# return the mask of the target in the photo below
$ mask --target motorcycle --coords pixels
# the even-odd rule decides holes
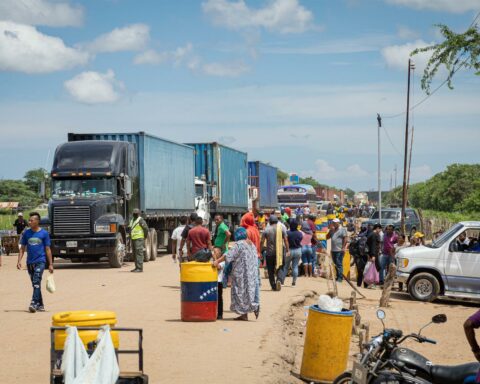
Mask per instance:
[[[429,360],[415,351],[400,346],[405,340],[412,339],[420,343],[436,344],[436,341],[421,335],[422,330],[432,324],[441,324],[447,321],[446,315],[440,314],[433,316],[431,322],[421,328],[419,332],[406,335],[400,330],[385,328],[384,320],[386,316],[384,311],[379,309],[376,316],[382,323],[384,331],[364,345],[364,349],[360,355],[358,361],[354,362],[352,372],[346,372],[336,378],[333,384],[460,384],[475,383],[475,378],[480,368],[480,363],[476,362],[452,366],[435,365]]]

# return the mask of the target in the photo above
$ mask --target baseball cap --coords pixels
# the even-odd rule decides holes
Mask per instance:
[[[337,218],[336,218],[332,220],[334,223],[340,223],[340,220]]]
[[[424,237],[424,234],[421,232],[416,232],[414,235],[415,238],[420,238]]]
[[[23,217],[23,213],[21,212],[19,212],[18,215],[19,217]]]

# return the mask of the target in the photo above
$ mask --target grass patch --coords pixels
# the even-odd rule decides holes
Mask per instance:
[[[431,210],[422,210],[423,218],[429,218],[444,219],[454,223],[462,221],[480,221],[480,213],[478,212],[467,213],[455,212],[447,212]]]

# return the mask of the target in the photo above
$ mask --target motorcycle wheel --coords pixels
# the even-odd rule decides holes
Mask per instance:
[[[337,377],[333,382],[333,384],[349,384],[353,383],[352,379],[352,375],[351,372],[344,372],[344,373]]]

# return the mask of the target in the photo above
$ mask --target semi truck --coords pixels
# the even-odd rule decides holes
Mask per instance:
[[[278,190],[277,173],[277,168],[268,164],[258,161],[248,161],[249,205],[249,210],[253,210],[254,213],[264,210],[274,210],[278,209],[277,190]]]
[[[248,210],[248,188],[247,179],[248,173],[247,154],[237,150],[220,144],[215,142],[210,143],[190,143],[185,144],[195,149],[195,175],[197,179],[205,181],[205,187],[207,191],[209,212],[212,217],[217,213],[222,214],[227,221],[232,225],[238,225],[242,214]]]
[[[111,267],[120,268],[124,258],[131,250],[127,228],[134,208],[139,208],[149,227],[144,261],[155,260],[159,246],[168,246],[171,232],[179,223],[179,217],[188,215],[196,209],[202,209],[202,216],[209,217],[205,181],[195,177],[194,148],[150,135],[143,132],[133,133],[84,134],[68,133],[68,142],[57,147],[51,172],[52,182],[52,194],[49,204],[49,230],[51,234],[53,256],[80,261],[95,261],[107,256]]]

